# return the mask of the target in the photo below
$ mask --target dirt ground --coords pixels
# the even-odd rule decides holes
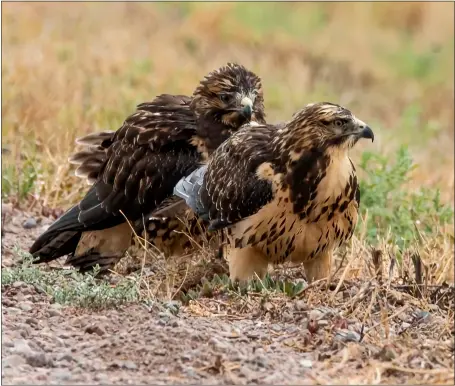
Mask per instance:
[[[225,293],[208,298],[201,297],[185,306],[179,303],[141,302],[97,311],[58,304],[31,284],[16,282],[2,287],[2,384],[305,384],[372,384],[387,383],[454,384],[453,316],[441,306],[401,293],[388,292],[382,299],[379,284],[354,281],[336,293],[316,284],[294,298],[273,292],[265,299],[257,294],[236,297]],[[35,237],[47,227],[53,218],[39,217],[12,209],[2,223],[2,270],[15,266],[19,262],[13,251],[15,244],[26,250]],[[361,317],[368,314],[372,317],[365,321]]]

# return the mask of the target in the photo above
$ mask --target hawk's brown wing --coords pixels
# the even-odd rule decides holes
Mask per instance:
[[[130,116],[118,131],[110,138],[103,137],[102,142],[94,145],[98,151],[106,147],[104,159],[100,158],[99,164],[94,163],[90,172],[88,159],[81,161],[81,166],[87,167],[88,176],[92,178],[96,177],[96,181],[79,204],[73,207],[62,216],[43,234],[35,242],[29,251],[40,257],[40,261],[50,261],[74,250],[81,236],[82,232],[103,229],[115,226],[125,221],[120,211],[132,221],[151,211],[165,199],[172,194],[173,188],[178,181],[197,167],[201,156],[190,142],[196,130],[195,118],[189,107],[190,97],[163,95],[151,102],[139,105],[137,112]],[[53,248],[52,244],[57,238],[59,242]]]
[[[273,160],[271,143],[274,127],[270,125],[250,126],[248,125],[233,135],[220,146],[213,154],[208,165],[199,189],[194,189],[192,193],[198,196],[193,198],[197,205],[193,209],[200,216],[210,221],[210,229],[219,229],[233,224],[255,213],[273,198],[271,182],[263,179],[259,179],[256,173],[258,167],[262,164]],[[188,177],[188,181],[192,178]]]
[[[162,144],[166,133],[168,142],[182,138],[188,138],[188,131],[192,131],[195,127],[194,125],[187,125],[194,120],[193,112],[189,108],[192,98],[184,95],[176,95],[162,94],[154,99],[153,101],[139,104],[135,113],[128,117],[122,126],[118,131],[105,131],[93,133],[77,139],[76,143],[85,147],[83,149],[73,154],[69,158],[69,162],[78,166],[75,173],[77,177],[86,178],[90,185],[97,181],[100,172],[109,156],[108,151],[115,141],[123,140],[129,127],[134,126],[139,127],[147,131],[149,135],[153,132],[154,134],[161,133],[151,143],[157,145]],[[173,125],[173,129],[169,132],[169,130]]]

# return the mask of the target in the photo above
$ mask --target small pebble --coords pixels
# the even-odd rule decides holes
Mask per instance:
[[[309,314],[308,318],[314,320],[321,320],[324,315],[321,311],[317,310],[312,310]]]
[[[418,323],[427,323],[431,320],[432,316],[429,312],[420,310],[415,312],[414,311],[413,316],[415,321],[418,321]]]
[[[322,320],[318,320],[318,326],[320,327],[324,327],[328,326],[329,322],[327,319],[320,319]]]
[[[182,354],[180,358],[184,361],[186,362],[187,361],[191,361],[192,357],[193,356],[188,353],[183,353],[185,354]]]
[[[107,374],[103,373],[96,373],[95,376],[95,380],[96,380],[104,384],[105,382],[106,384],[109,380],[109,378]]]
[[[46,293],[44,289],[39,286],[39,285],[36,284],[32,287],[34,287],[34,291],[39,294],[44,294]]]
[[[105,333],[105,331],[99,326],[97,325],[87,326],[84,332],[87,333],[92,334],[96,334],[99,336],[103,336]]]
[[[257,355],[253,360],[252,362],[256,364],[260,367],[262,368],[266,368],[268,363],[266,357],[263,355]]]
[[[276,332],[280,332],[282,330],[281,326],[274,324],[272,326],[271,324],[271,329]]]
[[[244,334],[250,339],[257,339],[261,336],[260,335],[258,332],[254,331],[251,331]]]
[[[51,309],[47,311],[49,312],[48,313],[49,317],[53,317],[60,316],[62,315],[60,311]]]
[[[71,337],[71,333],[70,335],[67,331],[62,331],[57,333],[57,337],[63,339],[67,339]],[[82,339],[84,338],[80,336],[77,338],[82,338]]]
[[[23,294],[25,299],[30,299],[31,295],[35,295],[36,293],[35,286],[31,284],[25,284],[22,289],[21,293]]]
[[[40,381],[46,381],[45,384],[48,384],[48,376],[45,374],[40,374],[38,375],[37,375],[36,379]]]
[[[262,379],[260,383],[266,385],[277,385],[281,383],[282,383],[282,375],[277,372],[270,374],[263,378]]]
[[[177,301],[171,301],[163,303],[163,307],[165,308],[174,315],[177,315],[181,307],[181,302]]]
[[[72,378],[72,374],[69,370],[63,369],[59,369],[54,371],[51,373],[52,376],[61,381],[66,381],[71,379]]]
[[[388,345],[383,346],[380,351],[376,354],[375,355],[376,358],[381,360],[384,361],[391,361],[396,358],[396,354],[392,347]]]
[[[208,343],[216,349],[224,352],[229,348],[227,344],[218,339],[214,337],[211,337]]]
[[[2,300],[2,305],[6,307],[11,307],[15,305],[17,303],[11,299],[5,298],[3,299]]]
[[[1,264],[2,268],[11,267],[12,267],[16,264],[15,263],[12,258],[8,257],[4,255],[3,257],[2,255]]]
[[[33,353],[26,356],[26,360],[29,365],[35,367],[52,367],[53,365],[52,360],[46,356],[46,354],[42,352],[36,353],[38,352],[33,352]]]
[[[21,337],[26,338],[28,338],[31,334],[32,330],[31,329],[27,324],[23,324],[20,328],[20,333]]]
[[[23,224],[23,228],[27,229],[31,229],[36,227],[37,226],[37,222],[35,218],[33,217],[29,217]]]
[[[154,354],[160,356],[165,356],[166,354],[166,350],[164,349],[158,348],[154,350]]]
[[[25,324],[26,323],[32,326],[37,326],[39,324],[37,320],[38,319],[32,318],[28,318],[25,320]]]
[[[21,281],[17,281],[13,283],[12,286],[14,288],[19,288],[27,286],[25,285],[27,284]]]
[[[14,342],[10,337],[3,335],[2,338],[2,346],[7,347],[14,347]]]
[[[262,306],[263,309],[268,312],[272,311],[274,308],[273,304],[270,302],[265,302]]]
[[[60,310],[64,307],[60,304],[58,303],[54,303],[50,305],[49,308],[49,309],[56,310]]]
[[[117,360],[110,366],[113,367],[124,368],[126,369],[133,370],[137,369],[137,366],[133,361],[129,360],[121,361],[123,360]]]
[[[397,316],[398,318],[399,319],[404,322],[408,322],[412,319],[410,315],[406,313],[402,313]]]
[[[312,368],[312,361],[308,359],[304,359],[300,360],[300,365],[303,367],[308,368]]]
[[[242,354],[238,351],[232,351],[229,353],[230,359],[231,361],[236,362],[241,362],[246,360],[246,359],[245,355]],[[248,343],[247,341],[246,343]]]
[[[317,317],[317,315],[312,311],[308,319],[308,323],[307,327],[309,332],[313,334],[317,332],[319,328],[319,323]]]
[[[253,381],[257,376],[255,372],[250,369],[246,366],[242,366],[239,370],[241,376],[245,377],[246,378],[248,382],[253,382]]]
[[[13,351],[18,354],[23,355],[28,355],[33,353],[33,351],[30,347],[28,343],[25,339],[19,339],[14,342],[14,346]]]
[[[123,367],[130,370],[134,370],[138,368],[137,367],[136,363],[134,363],[134,362],[130,360],[126,360],[125,362],[124,360]]]
[[[22,309],[22,310],[27,312],[32,310],[33,308],[32,304],[28,302],[24,302],[19,304],[19,308]]]
[[[2,359],[2,365],[6,368],[13,368],[17,367],[26,363],[26,361],[24,357],[20,355],[16,354],[12,354],[12,355]]]
[[[163,319],[167,321],[172,317],[172,314],[169,312],[159,312],[158,315],[161,319]]]
[[[193,378],[197,377],[197,375],[194,369],[192,368],[194,367],[186,367],[184,370],[187,376]]]
[[[290,312],[286,311],[284,312],[283,312],[282,316],[283,320],[287,322],[291,322],[294,319],[292,314]]]
[[[57,361],[66,361],[70,362],[73,361],[73,358],[71,354],[69,353],[60,353],[56,358]]]
[[[353,331],[345,329],[339,329],[341,330],[337,330],[334,338],[343,342],[359,342],[360,340],[360,334],[357,333]]]

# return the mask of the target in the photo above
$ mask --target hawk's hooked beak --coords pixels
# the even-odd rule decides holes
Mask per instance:
[[[357,119],[358,134],[357,134],[359,139],[360,138],[371,139],[373,143],[374,139],[374,134],[371,128],[365,123],[364,122]]]
[[[241,102],[242,109],[241,110],[241,114],[246,118],[250,119],[252,114],[252,111],[253,103],[251,99],[247,97],[244,97]]]
[[[369,126],[367,126],[363,128],[360,135],[362,136],[360,137],[367,139],[371,139],[373,143],[374,141],[374,134],[372,130]]]

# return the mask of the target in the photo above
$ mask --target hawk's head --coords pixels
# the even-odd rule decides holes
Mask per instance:
[[[264,122],[263,92],[260,78],[255,74],[239,64],[228,63],[228,64],[208,74],[196,89],[193,94],[193,99],[191,106],[197,116],[219,122],[228,127],[236,129],[251,120],[259,122]]]
[[[330,147],[336,147],[342,149],[348,149],[355,145],[360,138],[365,138],[374,140],[374,134],[370,127],[365,123],[354,116],[351,111],[341,106],[327,102],[307,104],[304,108],[294,115],[288,126],[289,133],[294,139],[294,143],[298,138],[298,142],[306,148],[312,148],[316,147],[320,149]]]

